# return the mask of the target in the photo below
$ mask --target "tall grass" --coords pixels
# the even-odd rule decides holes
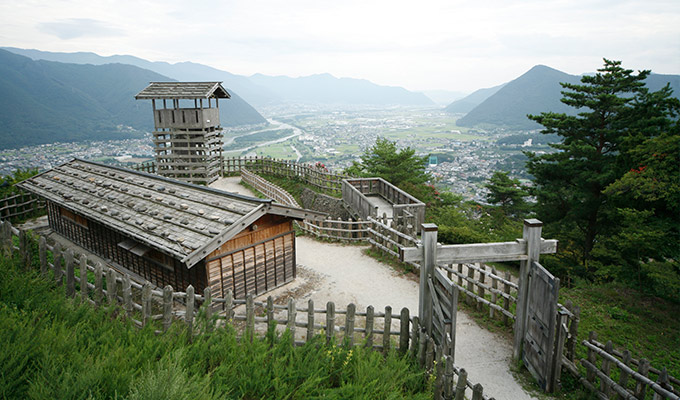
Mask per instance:
[[[350,348],[333,343],[327,344],[321,336],[300,347],[291,346],[287,333],[280,336],[272,333],[252,341],[241,340],[232,328],[218,329],[189,338],[181,324],[175,324],[170,331],[162,335],[153,334],[155,327],[150,326],[140,331],[120,317],[117,308],[95,308],[64,297],[62,288],[56,288],[36,275],[34,271],[24,272],[11,260],[0,257],[0,395],[4,399],[98,399],[102,398],[119,399],[271,399],[431,399],[433,394],[426,375],[413,361],[392,351],[387,356],[359,347]]]

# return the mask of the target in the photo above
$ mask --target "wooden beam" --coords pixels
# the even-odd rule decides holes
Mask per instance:
[[[528,260],[525,239],[519,239],[514,242],[484,243],[451,245],[438,245],[437,263],[456,263],[518,261]],[[400,259],[404,262],[418,262],[423,260],[423,253],[422,246],[412,247],[400,248]],[[541,239],[540,254],[551,254],[556,252],[558,247],[558,241]]]

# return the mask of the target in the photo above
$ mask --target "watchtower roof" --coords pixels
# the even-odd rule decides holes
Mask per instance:
[[[270,200],[259,199],[177,181],[141,172],[75,159],[62,165],[21,182],[18,186],[119,232],[128,237],[180,260],[190,268],[223,243],[230,239],[264,214],[273,214],[297,219],[312,218],[323,218],[322,213],[290,207],[274,203]]]
[[[221,82],[150,82],[150,84],[136,95],[134,99],[197,99],[220,98],[230,98],[231,96],[221,84]]]

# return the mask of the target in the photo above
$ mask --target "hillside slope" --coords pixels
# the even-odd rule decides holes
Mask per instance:
[[[39,60],[35,61],[0,49],[0,148],[10,148],[47,143],[96,140],[122,139],[140,135],[125,128],[129,126],[139,130],[150,130],[154,127],[150,103],[134,100],[134,95],[153,81],[172,81],[168,77],[133,66],[120,64],[92,65],[71,64]],[[247,104],[235,97],[220,103],[221,121],[224,126],[251,123],[258,123],[266,121],[253,108],[250,113]]]
[[[504,84],[493,87],[480,89],[458,100],[454,101],[445,107],[444,111],[451,113],[467,113],[473,109],[478,105],[501,89],[506,84]]]
[[[577,111],[561,102],[563,88],[560,83],[580,84],[581,76],[567,74],[549,67],[541,65],[537,65],[521,76],[505,85],[457,121],[458,125],[468,127],[483,124],[516,129],[541,129],[539,124],[526,118],[528,114],[537,114],[550,111],[560,113],[575,114]],[[677,98],[680,94],[680,75],[673,75],[651,74],[646,81],[647,87],[654,92],[669,83]]]

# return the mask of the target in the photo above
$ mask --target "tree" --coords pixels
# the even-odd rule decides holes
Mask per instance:
[[[537,216],[547,224],[555,224],[561,229],[560,233],[579,245],[581,262],[587,262],[598,235],[605,233],[610,225],[608,219],[611,215],[603,208],[605,201],[604,189],[622,175],[622,166],[618,163],[621,146],[625,137],[625,122],[630,114],[634,97],[643,91],[644,81],[650,71],[641,71],[635,76],[632,70],[621,68],[621,62],[605,60],[603,68],[595,75],[582,77],[580,85],[563,83],[562,102],[579,110],[577,116],[549,112],[528,116],[545,127],[542,133],[560,135],[562,142],[550,145],[556,152],[540,155],[528,152],[527,171],[534,176],[535,192],[537,199]]]
[[[518,179],[510,178],[507,172],[496,171],[485,185],[489,192],[486,198],[489,203],[494,204],[498,204],[505,215],[510,216],[519,217],[528,210],[528,205],[525,199],[528,195],[526,188],[521,185]]]
[[[541,155],[528,153],[527,169],[534,177],[534,193],[537,199],[536,216],[546,223],[546,230],[558,237],[567,249],[566,253],[575,254],[589,276],[618,277],[635,265],[639,272],[650,265],[652,259],[663,262],[677,258],[677,224],[671,228],[677,217],[678,151],[673,149],[679,134],[677,117],[680,105],[668,86],[656,92],[649,92],[643,81],[651,71],[640,71],[636,74],[621,67],[621,62],[606,60],[596,75],[582,77],[581,84],[561,84],[564,88],[562,101],[579,110],[577,116],[549,113],[528,117],[545,126],[543,133],[560,135],[562,142],[550,145],[557,151]]]
[[[380,177],[397,186],[400,186],[407,183],[417,185],[427,182],[430,177],[425,171],[427,156],[420,157],[415,155],[415,150],[408,147],[398,150],[395,142],[382,138],[378,138],[373,146],[365,151],[361,158],[361,163],[355,163],[344,171],[350,175],[363,176],[375,176]]]

